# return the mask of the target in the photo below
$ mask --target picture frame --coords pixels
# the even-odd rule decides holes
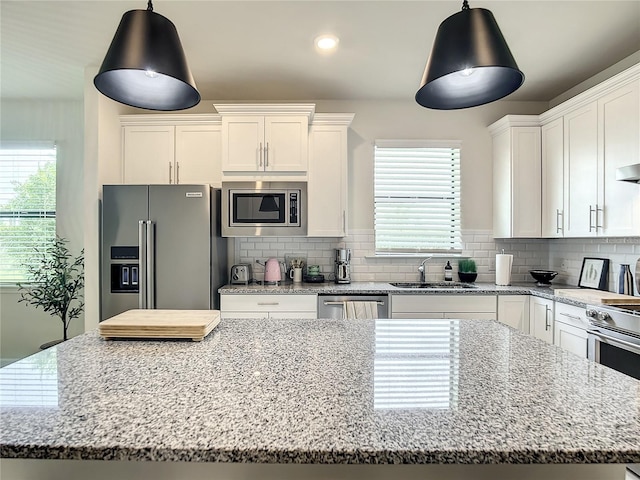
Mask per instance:
[[[588,257],[584,257],[579,279],[578,286],[582,288],[591,288],[601,290],[607,290],[608,283],[609,259]]]

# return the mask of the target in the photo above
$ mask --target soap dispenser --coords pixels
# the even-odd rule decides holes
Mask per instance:
[[[445,267],[444,268],[444,280],[447,281],[452,281],[453,277],[452,272],[452,266],[451,266],[449,261],[447,261],[447,263]]]

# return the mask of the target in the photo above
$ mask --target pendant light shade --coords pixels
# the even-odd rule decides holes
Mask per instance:
[[[518,89],[524,81],[524,74],[518,67],[492,13],[488,10],[479,8],[470,9],[464,0],[462,10],[444,20],[439,27],[424,73],[420,87],[415,97],[419,104],[428,108],[445,110],[466,108],[486,104],[504,97]]]
[[[169,111],[186,109],[199,104],[200,96],[187,63],[177,31],[173,23],[165,17],[152,11],[152,6],[150,1],[148,10],[131,10],[124,14],[94,82],[97,89],[106,96],[123,104],[153,110]]]

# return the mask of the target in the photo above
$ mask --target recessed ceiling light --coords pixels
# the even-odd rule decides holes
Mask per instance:
[[[325,52],[335,50],[339,42],[339,40],[336,36],[332,35],[320,35],[315,40],[315,44],[318,49]]]

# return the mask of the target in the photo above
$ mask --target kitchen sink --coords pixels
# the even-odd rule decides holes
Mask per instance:
[[[455,282],[390,282],[389,284],[393,286],[398,288],[417,289],[473,289],[478,287],[472,284],[467,283]]]

